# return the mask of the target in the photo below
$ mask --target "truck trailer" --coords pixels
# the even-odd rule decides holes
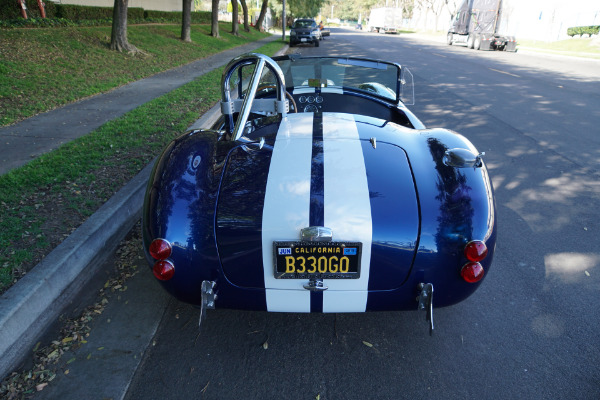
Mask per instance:
[[[503,27],[507,25],[506,21],[508,16],[503,10],[501,0],[465,0],[454,18],[447,35],[447,42],[449,46],[455,43],[466,43],[467,47],[471,49],[482,50],[498,50],[516,52],[516,47],[517,43],[515,37],[499,32]]]
[[[383,7],[381,8],[375,8],[371,10],[368,25],[368,32],[391,33],[397,33],[402,23],[402,8]]]

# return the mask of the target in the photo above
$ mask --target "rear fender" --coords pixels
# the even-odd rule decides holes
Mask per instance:
[[[481,263],[487,273],[491,264],[495,247],[496,231],[495,207],[492,186],[484,163],[479,167],[458,168],[446,165],[444,155],[448,149],[461,148],[469,150],[475,154],[480,154],[467,139],[457,133],[441,129],[423,131],[419,139],[425,142],[421,144],[429,152],[409,152],[409,154],[418,154],[418,157],[410,157],[417,187],[422,219],[420,239],[418,250],[413,267],[413,277],[417,277],[427,283],[433,283],[435,288],[434,306],[442,306],[457,303],[472,294],[481,283],[467,283],[460,277],[460,270],[467,261],[463,253],[464,246],[471,240],[483,240],[488,248],[488,256]]]
[[[214,131],[195,130],[182,135],[169,144],[157,161],[150,177],[145,197],[142,218],[142,226],[144,249],[151,267],[156,260],[150,257],[148,250],[150,243],[157,238],[165,239],[172,244],[172,254],[169,259],[175,265],[175,274],[171,280],[161,282],[165,289],[180,300],[194,304],[200,304],[200,285],[203,280],[216,280],[219,272],[214,235],[214,220],[216,193],[220,177],[218,158],[217,147],[219,134]]]

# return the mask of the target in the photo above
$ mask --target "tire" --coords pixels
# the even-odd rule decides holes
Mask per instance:
[[[473,35],[469,35],[467,39],[467,48],[472,49],[473,49],[474,45],[474,37]]]
[[[294,47],[295,44],[292,42],[290,42],[289,47]]]
[[[315,47],[319,47],[320,43],[319,44],[319,40],[315,40],[314,43]]]
[[[481,37],[480,35],[476,35],[475,40],[474,38],[473,48],[476,50],[480,50],[481,46]]]
[[[453,43],[453,35],[452,33],[448,33],[447,36],[447,45],[452,45]]]

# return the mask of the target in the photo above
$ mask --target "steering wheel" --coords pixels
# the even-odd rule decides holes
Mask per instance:
[[[293,112],[296,113],[298,112],[298,108],[294,99],[292,95],[287,91],[285,91],[285,95],[286,97],[290,102],[293,107]],[[257,88],[257,93],[264,90],[271,89],[277,90],[277,89],[276,85],[270,84],[266,84]]]

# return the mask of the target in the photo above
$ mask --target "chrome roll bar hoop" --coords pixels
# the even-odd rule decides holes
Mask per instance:
[[[228,131],[231,135],[231,140],[236,141],[240,139],[243,133],[244,128],[250,114],[260,80],[265,66],[272,72],[276,79],[277,100],[273,104],[273,108],[277,113],[281,113],[282,117],[286,117],[287,109],[285,105],[285,81],[283,72],[277,63],[269,57],[258,53],[247,53],[234,58],[226,67],[223,73],[221,82],[222,94],[221,109],[223,114],[227,116],[228,127]],[[255,68],[249,83],[249,88],[240,108],[238,119],[234,121],[233,115],[236,108],[231,95],[230,79],[235,71],[242,66],[252,65],[256,64]]]

